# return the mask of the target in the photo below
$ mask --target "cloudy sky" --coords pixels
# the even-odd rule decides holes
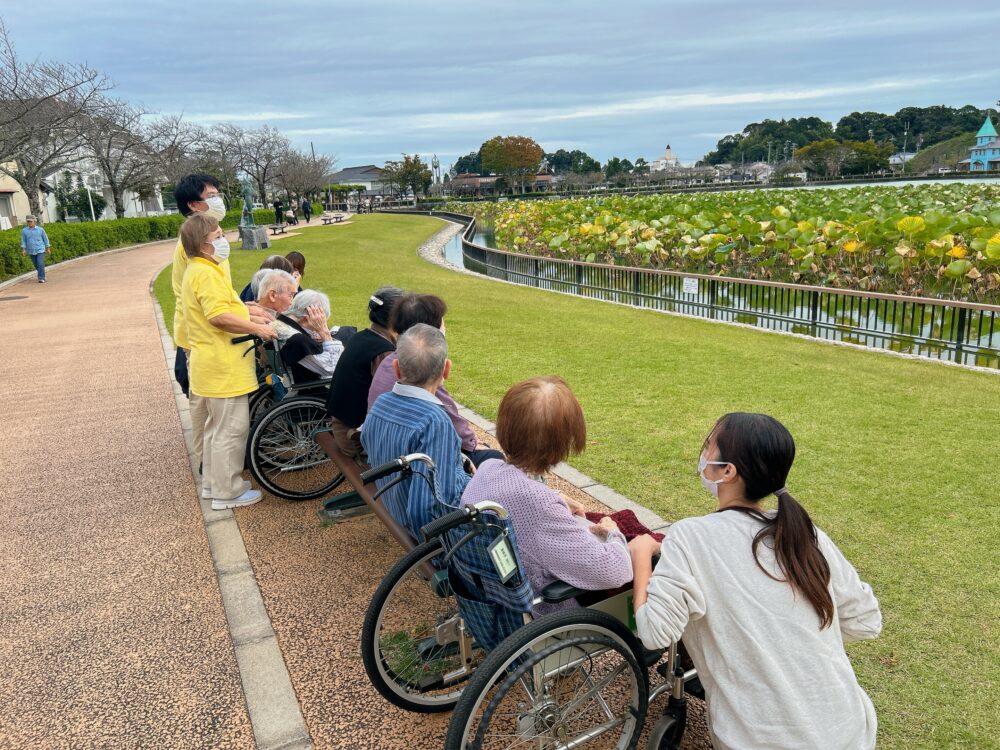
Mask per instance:
[[[116,94],[158,112],[179,112],[202,125],[227,120],[250,128],[265,123],[278,127],[300,146],[335,155],[339,167],[382,162],[406,153],[438,154],[444,166],[496,134],[533,136],[547,150],[581,148],[602,161],[612,156],[656,158],[668,142],[685,163],[699,159],[722,136],[760,119],[815,115],[834,121],[851,110],[895,111],[904,105],[993,105],[1000,96],[1000,62],[990,41],[1000,26],[1000,4],[981,2],[880,2],[845,0],[836,3],[607,0],[522,1],[338,2],[327,0],[177,2],[109,0],[4,0],[0,12],[21,57],[88,63],[108,73],[117,84]]]

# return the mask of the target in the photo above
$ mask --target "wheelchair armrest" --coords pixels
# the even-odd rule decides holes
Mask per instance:
[[[543,601],[550,604],[560,603],[569,599],[577,597],[590,592],[577,588],[563,581],[554,581],[541,590],[540,595]]]

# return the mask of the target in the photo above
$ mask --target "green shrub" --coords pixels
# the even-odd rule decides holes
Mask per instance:
[[[44,226],[52,246],[52,253],[47,259],[47,266],[64,260],[100,251],[177,237],[184,218],[179,213],[165,216],[129,218],[105,221],[72,223],[51,222]],[[20,253],[20,234],[22,227],[18,226],[8,230],[0,231],[0,279],[5,279],[30,271],[32,267],[31,261]],[[234,229],[240,224],[241,210],[232,210],[227,213],[220,225],[225,229]],[[253,211],[255,223],[263,225],[273,223],[273,211],[261,209]]]

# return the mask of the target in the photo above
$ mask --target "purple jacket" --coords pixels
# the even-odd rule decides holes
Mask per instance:
[[[626,540],[619,530],[611,531],[606,542],[588,530],[590,523],[584,518],[574,516],[556,491],[533,479],[516,467],[497,459],[490,459],[481,464],[463,493],[462,504],[468,505],[487,500],[498,502],[509,512],[523,566],[536,595],[549,583],[560,580],[585,590],[615,589],[632,580],[632,566]],[[537,605],[534,611],[539,614],[575,604],[574,600],[558,605]]]
[[[474,451],[478,444],[477,438],[468,421],[459,415],[457,404],[447,391],[443,385],[436,390],[435,395],[441,402],[461,440],[461,450],[466,451]],[[397,381],[392,363],[396,361],[397,355],[393,351],[389,356],[385,357],[377,369],[372,381],[368,396],[368,410],[370,411],[378,397],[387,392],[391,391]]]

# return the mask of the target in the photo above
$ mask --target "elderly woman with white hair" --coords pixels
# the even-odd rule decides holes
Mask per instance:
[[[327,295],[316,290],[304,289],[295,296],[289,308],[277,318],[275,325],[278,335],[282,360],[290,369],[293,379],[298,383],[324,378],[331,377],[344,348],[344,343],[336,338],[327,323],[331,313],[330,302]]]

